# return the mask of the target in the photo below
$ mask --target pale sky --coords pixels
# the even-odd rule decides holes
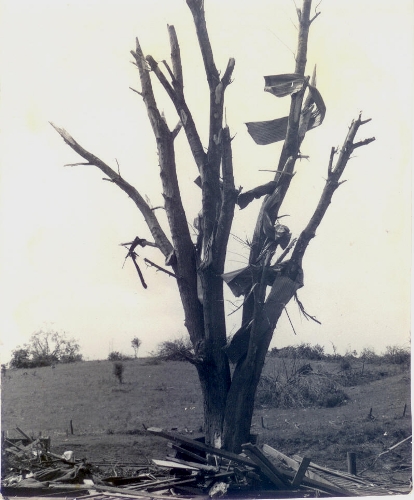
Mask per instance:
[[[181,47],[187,99],[205,143],[207,128],[208,90],[190,13],[183,0],[0,0],[1,140],[0,226],[1,362],[8,362],[12,348],[24,343],[39,329],[58,330],[78,339],[86,359],[106,358],[110,349],[132,354],[131,339],[137,335],[142,341],[141,356],[154,349],[158,342],[185,334],[182,311],[174,279],[141,265],[149,289],[142,289],[131,261],[122,266],[126,251],[118,245],[137,236],[150,238],[142,217],[132,202],[113,184],[101,181],[103,174],[95,167],[63,167],[82,160],[65,144],[48,122],[66,129],[83,146],[115,168],[118,159],[122,175],[156,206],[162,203],[155,142],[141,98],[128,87],[139,89],[138,70],[130,63],[137,35],[145,52],[159,61],[170,58],[167,24],[175,25]],[[359,139],[375,136],[377,141],[357,150],[345,173],[346,183],[339,188],[315,239],[311,243],[304,261],[305,287],[298,293],[308,312],[322,321],[321,325],[301,319],[293,302],[287,306],[297,335],[283,316],[271,344],[279,347],[302,342],[319,343],[332,353],[332,342],[340,352],[372,346],[379,353],[388,345],[410,345],[411,229],[411,181],[413,118],[413,9],[412,0],[323,0],[317,8],[322,12],[311,27],[307,74],[317,65],[319,89],[328,108],[323,126],[308,133],[301,151],[311,158],[297,165],[297,173],[282,212],[291,215],[284,220],[296,237],[314,210],[323,186],[331,146],[342,145],[349,123],[361,112],[373,121],[361,128]],[[234,81],[227,91],[226,118],[232,134],[236,184],[248,189],[272,179],[272,174],[259,171],[276,167],[281,145],[256,146],[243,123],[280,117],[287,113],[290,98],[279,99],[263,91],[265,75],[293,72],[297,17],[292,0],[205,0],[208,26],[218,68],[224,71],[229,57],[236,57]],[[179,172],[190,224],[200,208],[199,190],[193,183],[197,173],[182,132],[176,140]],[[244,240],[251,237],[260,200],[237,212],[232,233]],[[227,270],[244,266],[248,250],[233,238],[228,256]],[[178,119],[158,84],[154,84],[159,104],[172,130]],[[162,265],[164,260],[158,251],[147,247],[138,253]],[[240,314],[228,317],[229,334],[239,327]]]

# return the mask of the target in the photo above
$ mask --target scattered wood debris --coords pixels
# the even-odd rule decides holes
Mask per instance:
[[[152,460],[152,464],[130,464],[124,476],[110,475],[101,464],[90,464],[84,459],[77,459],[70,450],[61,455],[50,452],[50,438],[33,439],[17,427],[20,438],[3,438],[2,446],[3,456],[2,464],[3,468],[2,491],[3,496],[61,496],[81,499],[108,500],[124,498],[158,499],[170,496],[197,500],[213,498],[302,498],[386,495],[401,493],[372,483],[354,475],[319,466],[311,461],[310,457],[289,457],[265,444],[262,448],[250,443],[243,445],[241,454],[235,454],[206,445],[201,439],[193,439],[158,428],[148,428],[147,432],[168,440],[168,454],[164,460]]]

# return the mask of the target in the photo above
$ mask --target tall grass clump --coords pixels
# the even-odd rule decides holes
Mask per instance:
[[[298,366],[296,360],[286,360],[282,359],[280,364],[274,366],[273,373],[262,375],[259,384],[256,396],[256,406],[267,406],[281,408],[300,408],[321,407],[330,408],[338,406],[346,402],[348,396],[329,374],[314,372],[310,364],[302,364]]]

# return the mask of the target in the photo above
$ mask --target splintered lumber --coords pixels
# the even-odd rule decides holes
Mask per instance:
[[[208,464],[208,460],[207,459],[180,446],[175,443],[169,442],[168,441],[167,446],[168,447],[176,451],[181,454],[201,462],[201,463]]]
[[[187,470],[195,471],[199,470],[199,469],[193,466],[188,465],[174,462],[169,460],[165,461],[165,460],[152,459],[152,462],[159,467],[168,468],[184,469]]]
[[[313,462],[309,463],[309,467],[317,470],[340,478],[347,479],[353,482],[363,484],[361,485],[366,485],[367,481],[363,479],[345,472],[336,470],[321,466]],[[293,458],[299,460],[303,458],[298,455],[294,455]],[[326,479],[323,480],[327,481]]]
[[[379,457],[389,452],[403,444],[405,442],[411,439],[412,437],[412,435],[410,435],[410,436],[406,438],[394,445],[389,448],[385,451],[381,453],[378,455]]]
[[[252,467],[256,468],[257,466],[253,461],[246,457],[241,456],[234,453],[228,452],[224,450],[212,447],[189,438],[173,433],[164,430],[160,428],[151,427],[146,430],[150,433],[173,441],[179,443],[188,445],[197,450],[224,458],[231,461]]]
[[[167,483],[156,485],[150,486],[145,489],[149,492],[160,490],[167,489],[168,489],[175,486],[184,485],[195,482],[198,478],[197,476],[193,476],[193,477],[186,479],[179,478],[175,479],[172,479]]]
[[[305,474],[301,481],[303,485],[318,489],[341,496],[353,496],[351,492],[329,481],[312,471],[308,468],[305,472]],[[266,444],[263,444],[263,451],[270,456],[286,463],[291,468],[297,472],[300,467],[300,462],[287,456]],[[310,462],[307,467],[313,467],[314,463]]]
[[[292,487],[299,487],[305,475],[310,462],[311,462],[311,458],[309,457],[304,457],[291,483]]]
[[[29,441],[29,443],[32,443],[33,441],[33,439],[31,438],[24,432],[18,427],[16,427],[16,429],[19,433],[23,435],[25,439]]]
[[[286,484],[281,477],[280,471],[264,456],[257,446],[249,443],[242,445],[243,451],[247,454],[252,461],[256,463],[266,477],[273,483],[280,488],[286,488]]]
[[[191,462],[186,461],[173,457],[168,457],[169,461],[174,463],[186,466],[188,468],[199,470],[201,470],[207,472],[215,473],[219,471],[219,467]]]
[[[157,479],[150,481],[145,481],[138,483],[128,485],[121,489],[125,491],[134,491],[149,490],[154,488],[158,489],[169,488],[172,483],[177,484],[184,484],[194,482],[197,478],[197,476],[186,476],[185,480],[182,477],[178,478],[170,477],[166,479]]]
[[[123,496],[130,496],[140,498],[144,497],[164,499],[165,500],[165,495],[159,495],[143,491],[135,491],[128,489],[108,486],[99,485],[95,485],[87,489],[101,491],[111,493],[117,493]]]

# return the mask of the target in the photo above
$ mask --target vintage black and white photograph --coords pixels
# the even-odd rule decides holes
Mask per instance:
[[[409,0],[39,0],[0,0],[0,89],[1,489],[3,498],[48,498],[96,500],[142,499],[266,499],[406,495],[412,491],[411,319],[414,4]]]

